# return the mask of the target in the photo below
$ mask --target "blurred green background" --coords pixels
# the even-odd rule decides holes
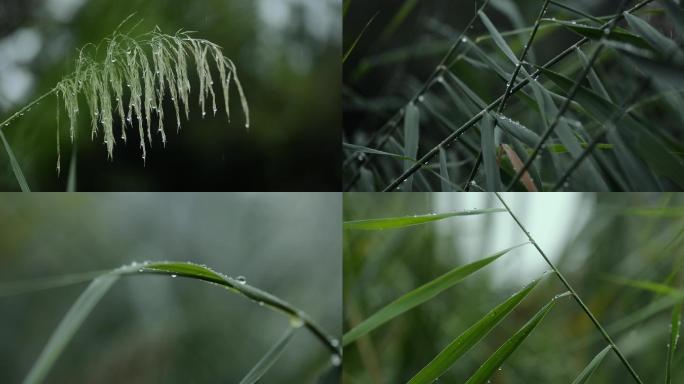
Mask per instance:
[[[306,312],[332,337],[341,337],[341,200],[339,194],[259,194],[48,194],[39,199],[5,193],[0,204],[0,341],[0,383],[19,383],[30,368],[53,330],[87,284],[82,284],[18,294],[10,283],[47,277],[114,268],[133,261],[168,260],[199,262],[230,276],[245,276],[249,284],[268,291]],[[48,375],[47,383],[234,383],[240,380],[289,327],[289,318],[213,285],[195,280],[146,275],[125,277],[115,284],[85,321]],[[301,328],[262,382],[311,383],[331,369],[330,354],[313,335]]]
[[[615,283],[614,278],[636,279],[664,283],[670,274],[674,274],[673,284],[681,289],[684,257],[684,196],[677,194],[527,194],[505,193],[503,197],[537,242],[565,276],[611,335],[645,383],[663,382],[671,311],[669,307],[639,319],[646,307],[663,298],[651,292]],[[506,212],[493,214],[450,218],[436,223],[394,230],[374,231],[344,231],[344,330],[350,328],[396,298],[452,269],[528,240]],[[532,246],[527,245],[509,253],[433,299],[401,315],[345,348],[344,383],[405,383],[456,337],[491,309],[550,268]],[[606,344],[580,307],[570,299],[560,301],[495,375],[491,383],[570,383]],[[399,194],[345,193],[344,220],[412,215],[501,206],[494,195],[481,193],[403,193]],[[567,290],[554,275],[547,275],[539,286],[481,342],[467,352],[439,382],[462,383],[506,340],[554,296]],[[590,382],[597,383],[626,383],[634,381],[615,354],[609,353]],[[673,368],[673,382],[680,382],[684,376],[683,352],[676,351]]]
[[[341,2],[337,0],[215,0],[191,1],[161,0],[3,0],[0,4],[0,116],[7,117],[31,100],[49,90],[64,76],[72,72],[78,49],[88,43],[98,43],[110,34],[123,19],[135,12],[129,25],[142,21],[133,34],[148,32],[158,25],[163,32],[171,34],[181,29],[196,31],[195,37],[204,38],[223,46],[225,55],[235,62],[249,102],[252,120],[250,131],[245,131],[235,88],[232,92],[233,122],[229,125],[224,114],[202,119],[197,100],[197,83],[193,68],[191,74],[191,115],[178,135],[170,131],[166,148],[157,139],[144,166],[138,146],[134,143],[116,145],[113,162],[108,160],[101,139],[89,140],[89,122],[84,114],[79,117],[78,190],[131,191],[162,190],[223,190],[256,191],[273,190],[332,191],[340,189],[340,86]],[[62,151],[62,176],[58,179],[56,171],[56,97],[50,97],[4,130],[31,187],[36,190],[65,190],[71,146],[64,139]],[[0,190],[19,190],[4,149],[0,158]],[[166,99],[167,116],[173,116],[173,105]],[[62,128],[68,123],[62,112]]]

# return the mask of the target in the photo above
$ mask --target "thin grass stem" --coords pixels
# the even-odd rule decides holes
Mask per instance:
[[[634,369],[628,361],[621,350],[617,346],[607,332],[588,307],[583,301],[565,277],[555,265],[550,260],[533,238],[530,233],[512,211],[508,205],[499,193],[495,191],[495,195],[505,208],[511,217],[525,234],[531,243],[537,250],[544,260],[555,273],[572,296],[600,332],[605,340],[610,345],[636,382],[642,384],[644,384]]]

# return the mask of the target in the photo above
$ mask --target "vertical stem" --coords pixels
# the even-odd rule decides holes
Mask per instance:
[[[528,238],[530,242],[537,250],[546,262],[559,278],[568,291],[570,291],[573,297],[603,336],[605,340],[609,343],[619,358],[626,367],[636,382],[640,384],[644,384],[643,383],[633,368],[629,363],[621,351],[598,321],[591,311],[578,295],[574,289],[569,283],[562,273],[558,269],[549,259],[516,216],[514,214],[498,192],[495,193],[498,199],[504,206],[509,214]]]

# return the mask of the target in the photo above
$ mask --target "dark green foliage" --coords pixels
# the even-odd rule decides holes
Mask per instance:
[[[411,190],[449,190],[451,183],[471,190],[558,191],[619,191],[684,190],[684,114],[680,113],[684,104],[684,37],[684,10],[670,1],[596,2],[595,6],[553,1],[525,2],[498,0],[456,6],[446,1],[412,7],[413,17],[405,17],[404,24],[413,23],[410,32],[392,35],[396,39],[381,39],[371,27],[355,45],[355,58],[344,63],[345,90],[345,105],[345,142],[390,153],[392,144],[405,141],[397,127],[408,117],[407,106],[416,104],[422,113],[419,150],[410,168],[397,159],[373,155],[358,158],[358,152],[345,146],[344,190],[405,190],[416,176],[422,181],[410,185]],[[375,2],[369,4],[351,3],[344,22],[353,30]],[[374,183],[357,184],[361,168],[373,175]],[[379,16],[373,21],[376,26],[388,21]],[[449,16],[452,9],[458,8],[459,17]],[[562,146],[566,151],[559,153],[553,149]]]

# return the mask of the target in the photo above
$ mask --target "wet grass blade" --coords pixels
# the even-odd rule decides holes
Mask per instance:
[[[431,299],[440,293],[456,284],[465,278],[489,264],[508,252],[527,243],[525,243],[503,250],[485,258],[466,265],[455,268],[393,301],[344,334],[343,339],[343,345],[345,346],[353,342],[357,339],[405,312]]]
[[[451,184],[448,181],[450,180],[448,170],[447,161],[447,157],[444,148],[440,147],[439,159],[440,169],[441,185],[442,191],[447,192],[451,192],[452,190]]]
[[[459,216],[464,216],[504,212],[504,209],[494,208],[487,208],[485,209],[480,209],[434,214],[407,216],[386,218],[347,221],[343,223],[343,228],[349,230],[379,230],[400,228],[428,223],[441,220],[452,217]]]
[[[449,369],[460,357],[481,340],[527,296],[538,283],[541,279],[537,279],[509,298],[494,308],[455,339],[446,347],[429,363],[414,376],[408,383],[411,384],[422,384],[433,383]]]
[[[4,133],[0,128],[0,140],[2,140],[4,146],[9,157],[11,166],[16,179],[20,186],[22,192],[30,192],[30,189],[17,160],[9,144],[6,139]]]
[[[278,359],[289,342],[296,328],[289,327],[278,341],[264,356],[248,373],[240,382],[240,384],[256,384],[268,370]]]
[[[486,186],[488,191],[498,191],[502,190],[502,186],[499,168],[497,161],[497,149],[494,132],[495,128],[495,121],[489,113],[485,113],[480,123],[481,131],[481,140],[482,156],[485,170]]]
[[[542,320],[555,304],[557,298],[554,298],[543,307],[519,330],[510,338],[482,364],[478,370],[467,380],[466,384],[480,384],[487,383],[491,377],[506,360],[522,343],[526,338]]]
[[[530,147],[534,148],[533,147],[539,142],[540,138],[537,134],[528,128],[517,122],[503,115],[495,114],[498,126],[502,128],[502,129]]]
[[[53,333],[36,361],[24,380],[24,384],[41,383],[50,369],[80,326],[101,298],[118,279],[122,275],[132,275],[161,274],[173,277],[183,277],[206,281],[228,288],[231,292],[240,294],[259,304],[275,310],[288,316],[292,328],[304,327],[309,331],[335,356],[341,356],[337,340],[329,336],[304,312],[294,307],[285,301],[269,293],[247,284],[245,280],[240,278],[235,279],[219,273],[205,266],[186,262],[148,262],[144,263],[133,263],[105,273],[95,278],[72,306]]]
[[[682,308],[680,303],[674,307],[672,311],[670,335],[670,341],[668,345],[668,351],[666,363],[665,384],[672,384],[672,375],[671,373],[674,356],[678,342],[680,334],[681,316],[681,312]]]
[[[94,307],[117,279],[118,281],[119,275],[112,273],[108,273],[93,280],[86,290],[82,294],[72,306],[67,313],[51,336],[41,353],[23,382],[25,384],[33,384],[42,382],[52,366],[73,336]]]
[[[608,352],[609,352],[612,346],[608,345],[594,357],[591,361],[575,379],[571,384],[585,384],[596,370]]]

